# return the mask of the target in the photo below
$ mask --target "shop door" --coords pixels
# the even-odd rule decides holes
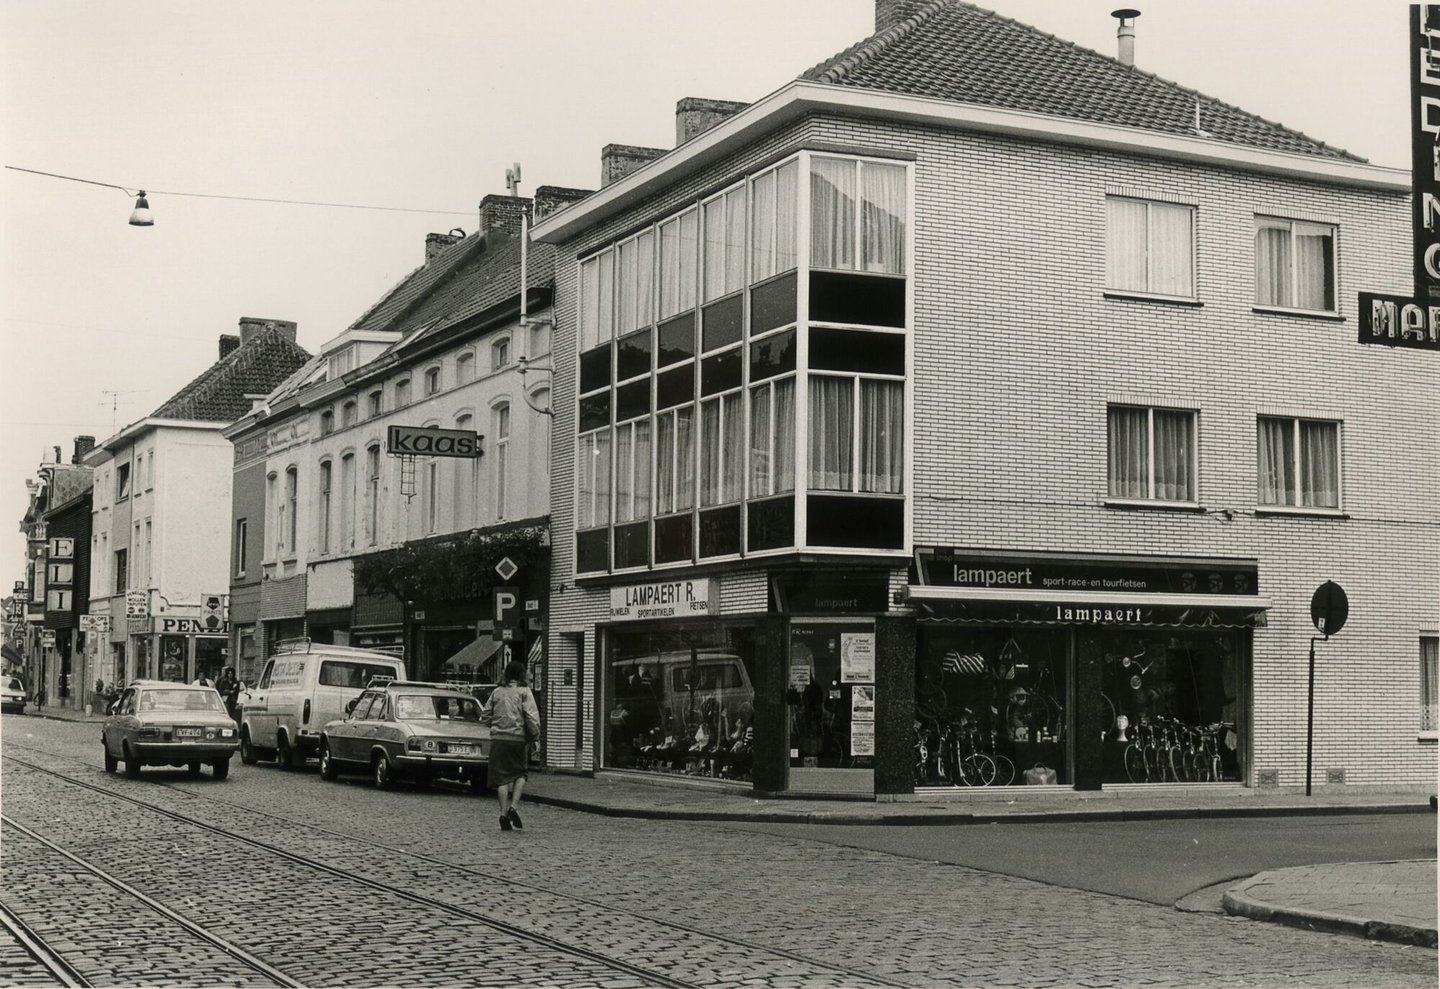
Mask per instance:
[[[444,663],[476,638],[474,628],[466,626],[436,627],[423,628],[422,648],[419,669],[406,670],[413,678],[424,681],[438,682],[445,679]]]
[[[196,638],[196,676],[204,678],[212,683],[219,678],[221,672],[228,663],[228,640],[221,638]]]
[[[873,622],[796,620],[790,625],[787,700],[789,711],[790,790],[794,791],[873,792],[875,681],[875,634]]]

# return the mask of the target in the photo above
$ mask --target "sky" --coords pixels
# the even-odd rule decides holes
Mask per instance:
[[[25,482],[56,445],[68,461],[77,434],[105,438],[159,406],[218,358],[218,339],[246,316],[296,320],[300,345],[315,353],[423,261],[425,235],[458,227],[473,233],[480,198],[506,192],[505,170],[521,162],[523,195],[542,184],[597,189],[602,145],[674,146],[674,103],[683,96],[753,101],[872,32],[874,0],[412,0],[248,0],[244,3],[72,0],[0,0],[0,160],[10,168],[0,172],[0,590],[23,576]],[[1136,65],[1388,167],[1408,168],[1407,4],[1390,0],[1137,0]],[[1114,0],[983,0],[980,5],[1108,55],[1116,53]],[[155,226],[135,229],[126,223],[138,188],[148,192]],[[124,187],[117,189],[14,171],[26,168]],[[313,201],[337,206],[291,205],[211,197]]]

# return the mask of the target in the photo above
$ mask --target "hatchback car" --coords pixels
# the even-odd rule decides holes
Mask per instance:
[[[478,793],[487,787],[489,732],[480,722],[481,706],[474,696],[462,689],[442,684],[407,681],[376,683],[362,693],[344,719],[331,721],[322,729],[319,751],[321,778],[332,781],[343,771],[368,771],[377,787],[385,788],[401,777],[425,783],[437,777],[466,782]]]
[[[187,766],[192,775],[199,775],[202,765],[209,764],[216,779],[225,779],[238,745],[238,730],[214,687],[159,681],[140,680],[128,685],[115,705],[115,710],[101,726],[105,771],[115,773],[118,763],[124,760],[126,776],[137,777],[143,765]]]
[[[15,676],[5,676],[0,681],[0,712],[9,713],[23,713],[27,700],[27,694],[22,680]]]

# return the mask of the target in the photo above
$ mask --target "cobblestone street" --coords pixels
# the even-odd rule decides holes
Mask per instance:
[[[534,804],[525,807],[526,831],[503,834],[494,827],[493,802],[452,789],[377,791],[364,782],[325,784],[311,771],[287,775],[267,765],[239,768],[225,784],[152,768],[138,781],[103,774],[94,732],[77,725],[41,723],[25,738],[7,718],[3,770],[5,816],[305,985],[458,985],[462,984],[792,986],[912,985],[1003,986],[1427,986],[1435,983],[1436,952],[1195,913],[958,867],[708,824],[613,820]],[[97,985],[266,984],[216,949],[7,824],[0,900]],[[0,943],[5,984],[28,983],[34,974],[14,947]],[[25,764],[54,771],[118,796],[77,785]]]

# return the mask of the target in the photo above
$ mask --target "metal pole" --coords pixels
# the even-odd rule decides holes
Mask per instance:
[[[1314,685],[1315,673],[1315,637],[1310,637],[1309,661],[1307,723],[1306,767],[1306,785],[1305,792],[1307,796],[1311,795],[1313,732]]]

